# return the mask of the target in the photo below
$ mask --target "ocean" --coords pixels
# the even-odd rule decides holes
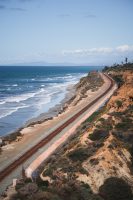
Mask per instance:
[[[54,67],[41,67],[37,66],[35,67],[23,66],[25,67],[19,66],[0,66],[0,136],[3,136],[12,132],[25,125],[27,121],[36,118],[42,114],[48,112],[48,110],[60,103],[64,99],[66,95],[68,86],[72,84],[76,84],[80,79],[82,77],[86,75],[90,71],[100,69],[97,67]]]

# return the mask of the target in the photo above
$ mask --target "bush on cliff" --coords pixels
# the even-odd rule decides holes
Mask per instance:
[[[116,100],[116,102],[115,102],[117,106],[118,110],[121,106],[122,108],[122,101],[120,100]]]
[[[74,150],[70,152],[69,151],[68,157],[73,161],[81,161],[81,162],[87,159],[88,157],[88,151],[87,153],[86,149],[82,148],[79,148]]]
[[[133,196],[131,188],[123,179],[115,177],[110,177],[112,178],[107,179],[104,183],[99,189],[99,193],[104,199],[109,200],[133,200]]]
[[[101,129],[95,129],[93,133],[89,135],[89,139],[92,139],[90,140],[95,141],[106,138],[107,137],[109,132],[105,130]]]

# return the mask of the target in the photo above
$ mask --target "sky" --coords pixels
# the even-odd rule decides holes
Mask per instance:
[[[0,0],[0,65],[36,63],[70,63],[89,65],[103,65],[121,62],[124,61],[125,57],[128,57],[129,61],[133,61],[133,0]]]

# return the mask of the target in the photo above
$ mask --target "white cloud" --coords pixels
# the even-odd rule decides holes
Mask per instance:
[[[123,46],[114,47],[116,48],[104,47],[97,48],[83,49],[67,50],[65,50],[61,53],[64,55],[76,55],[80,56],[79,55],[83,56],[88,55],[106,55],[116,53],[114,54],[118,53],[119,54],[124,53],[133,52],[133,46],[125,45],[121,45]]]
[[[128,52],[133,51],[133,46],[125,45],[121,45],[123,46],[119,46],[115,49],[119,52]]]
[[[108,53],[112,52],[113,49],[112,48],[102,47],[100,48],[93,48],[88,50],[88,53]]]

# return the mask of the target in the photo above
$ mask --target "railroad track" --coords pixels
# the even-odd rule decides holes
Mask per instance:
[[[108,93],[113,86],[114,85],[114,81],[108,76],[105,74],[104,74],[110,81],[110,85],[106,91],[104,92],[98,97],[90,103],[77,113],[65,122],[60,126],[53,131],[47,136],[35,145],[32,147],[22,155],[1,171],[0,172],[0,182],[12,172],[19,166],[21,165],[29,158],[35,153],[37,152],[39,148],[43,147],[45,145],[57,135],[65,128],[70,124],[75,121],[78,117],[86,111],[101,98]]]

